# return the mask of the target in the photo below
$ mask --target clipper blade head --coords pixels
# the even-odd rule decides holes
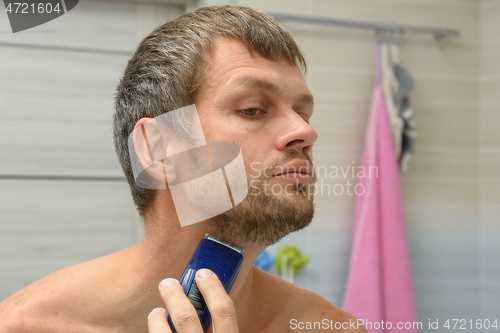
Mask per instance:
[[[236,251],[241,254],[245,253],[244,252],[244,249],[238,247],[228,243],[218,238],[207,233],[206,232],[204,239],[208,239],[214,241],[230,248]]]

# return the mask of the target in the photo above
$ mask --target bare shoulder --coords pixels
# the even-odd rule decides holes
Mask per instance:
[[[274,303],[274,308],[281,309],[280,313],[276,316],[282,324],[287,326],[289,332],[294,332],[302,330],[310,332],[324,332],[333,331],[338,332],[361,333],[367,332],[363,326],[358,324],[357,319],[349,313],[333,305],[317,294],[299,287],[271,274],[259,270],[257,273],[258,278],[265,281],[266,289],[270,289],[265,293],[273,295]]]
[[[88,324],[81,318],[85,315],[85,311],[80,309],[88,309],[88,299],[81,295],[89,294],[90,280],[92,280],[90,267],[94,266],[88,262],[60,270],[32,284],[16,293],[0,304],[0,333],[35,332],[45,332],[49,330],[53,332],[67,332],[71,331],[86,332],[92,332],[95,327]]]

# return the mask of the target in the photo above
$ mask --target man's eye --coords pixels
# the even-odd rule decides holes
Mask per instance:
[[[254,116],[258,114],[260,110],[256,108],[249,108],[251,109],[246,109],[241,111],[246,115],[250,116]]]
[[[301,114],[301,116],[306,123],[309,124],[310,122],[309,116],[305,114]]]

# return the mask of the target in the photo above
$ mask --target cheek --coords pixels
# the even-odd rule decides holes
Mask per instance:
[[[260,170],[266,165],[266,161],[270,158],[271,152],[268,145],[266,145],[262,142],[250,142],[234,142],[240,146],[245,164],[247,167],[247,173],[249,176],[256,172],[253,170]]]
[[[259,163],[261,167],[268,156],[270,155],[273,145],[273,139],[271,134],[264,128],[245,123],[238,121],[230,121],[221,117],[216,117],[201,113],[200,119],[204,133],[207,142],[229,142],[237,144],[240,148],[246,165],[249,167],[251,163]]]
[[[229,135],[227,134],[228,130],[227,126],[224,126],[224,123],[215,121],[212,119],[204,119],[200,117],[201,122],[205,137],[207,142],[233,142],[226,139]]]
[[[245,151],[250,155],[254,156],[259,155],[263,155],[265,156],[269,154],[274,144],[274,139],[272,133],[266,129],[255,130],[246,126],[241,128],[237,131],[235,131],[234,136],[236,138],[235,143],[239,145],[241,149]]]

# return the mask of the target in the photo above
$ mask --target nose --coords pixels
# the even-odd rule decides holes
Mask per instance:
[[[311,126],[299,115],[294,111],[287,116],[285,122],[283,122],[281,129],[276,138],[275,143],[277,149],[281,151],[286,151],[292,149],[299,151],[302,151],[308,154],[312,151],[312,147],[318,136],[316,130]]]

